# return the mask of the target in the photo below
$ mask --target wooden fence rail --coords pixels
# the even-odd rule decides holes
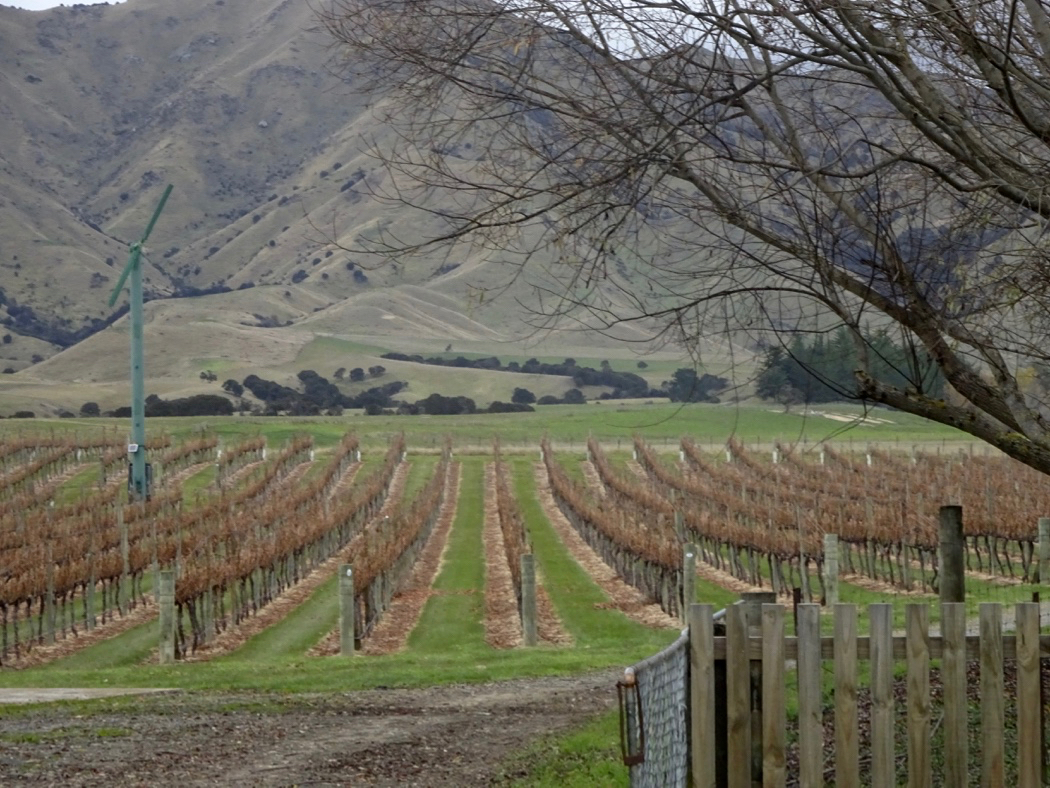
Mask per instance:
[[[1016,786],[1036,788],[1044,783],[1041,659],[1050,658],[1050,636],[1040,635],[1039,604],[1021,603],[1014,610],[1014,634],[1004,636],[1003,608],[998,604],[982,604],[970,635],[963,603],[943,603],[939,631],[930,632],[928,605],[912,603],[905,608],[903,634],[894,634],[892,605],[878,604],[867,607],[868,636],[858,636],[858,609],[853,605],[834,605],[833,637],[821,636],[819,605],[799,605],[796,636],[785,636],[785,608],[774,603],[749,612],[745,604],[727,609],[724,635],[714,635],[713,607],[693,604],[689,610],[690,648],[690,753],[693,786],[715,787],[718,756],[715,745],[718,725],[725,725],[728,788],[797,786],[897,786],[903,778],[907,786]],[[789,747],[788,706],[797,709],[796,743]],[[931,661],[939,662],[939,690],[931,692]],[[825,740],[826,705],[833,716],[833,733]],[[1004,667],[1015,680],[1007,698]],[[724,697],[724,717],[718,707],[717,696]],[[903,673],[894,670],[903,661]]]

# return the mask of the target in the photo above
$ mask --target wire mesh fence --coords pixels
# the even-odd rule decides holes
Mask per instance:
[[[621,717],[621,737],[625,762],[630,766],[630,783],[633,788],[670,788],[687,785],[689,761],[688,717],[687,708],[689,693],[689,631],[684,629],[679,638],[667,648],[627,669],[624,681],[620,683]]]

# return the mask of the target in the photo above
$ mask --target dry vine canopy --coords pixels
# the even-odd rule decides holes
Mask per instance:
[[[375,193],[440,217],[440,230],[410,239],[376,236],[362,242],[391,255],[470,241],[520,264],[520,275],[548,294],[546,316],[586,311],[593,326],[649,318],[691,348],[715,334],[759,345],[784,341],[785,332],[850,328],[861,352],[856,394],[962,428],[1043,471],[1050,471],[1050,448],[1036,381],[1047,378],[1047,179],[1050,171],[1050,16],[1042,0],[967,2],[948,0],[717,2],[713,0],[514,0],[500,4],[475,0],[334,0],[321,13],[322,24],[339,43],[337,62],[354,88],[374,92],[391,134],[376,141]],[[873,349],[863,344],[872,327],[886,328],[909,353],[907,386],[893,386],[871,373]],[[931,365],[940,369],[954,390],[946,402],[926,395]]]

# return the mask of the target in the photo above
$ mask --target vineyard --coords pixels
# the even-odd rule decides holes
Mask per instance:
[[[977,625],[981,602],[1029,602],[1050,570],[1050,482],[1002,456],[930,445],[895,447],[659,437],[569,442],[556,435],[532,439],[390,432],[361,433],[305,422],[245,430],[241,424],[158,434],[146,446],[153,471],[152,495],[144,504],[127,501],[126,444],[118,431],[0,433],[0,692],[33,687],[155,687],[209,690],[182,701],[137,699],[128,734],[105,742],[106,760],[79,757],[80,747],[18,739],[17,751],[39,758],[14,772],[88,784],[130,780],[159,785],[178,775],[192,783],[198,756],[235,782],[264,784],[270,769],[287,769],[288,782],[491,785],[491,766],[544,730],[577,727],[616,701],[609,667],[634,664],[676,641],[691,601],[727,608],[745,592],[770,591],[784,602],[815,602],[817,633],[832,634],[836,601],[864,605],[888,603],[887,621],[899,633],[918,604],[938,626],[943,506],[962,505],[967,626]],[[601,721],[599,768],[577,784],[623,784],[614,715]],[[0,706],[0,742],[24,735],[29,724]],[[259,704],[302,709],[294,723],[253,716]],[[172,702],[206,727],[170,729]],[[336,737],[347,756],[320,746]],[[346,714],[365,716],[368,725],[346,724]],[[789,609],[784,632],[799,631]],[[574,784],[556,775],[541,784]],[[58,731],[72,730],[56,710]],[[298,730],[279,740],[269,730]]]
[[[550,576],[559,561],[572,563],[605,600],[594,607],[656,629],[674,627],[683,617],[683,587],[716,602],[742,590],[765,589],[804,601],[828,601],[827,536],[837,536],[835,592],[934,597],[939,583],[937,509],[948,500],[963,505],[968,583],[984,600],[1024,599],[1050,549],[1039,537],[1038,520],[1050,511],[1050,487],[1038,474],[1002,457],[866,451],[850,454],[828,445],[804,454],[778,443],[760,453],[732,439],[712,452],[689,438],[659,450],[638,436],[628,451],[610,451],[592,438],[584,456],[556,450],[546,438],[533,449],[507,452],[496,439],[488,453],[456,458],[454,442],[415,451],[402,434],[366,458],[354,433],[319,452],[308,433],[296,434],[277,447],[258,434],[228,444],[205,432],[179,441],[164,435],[149,443],[157,478],[152,498],[144,504],[126,502],[123,446],[113,433],[88,437],[20,436],[0,440],[0,658],[4,667],[31,667],[137,628],[156,626],[158,573],[175,570],[173,658],[196,662],[230,654],[281,622],[328,581],[343,563],[353,567],[353,650],[379,655],[409,649],[414,627],[426,619],[426,605],[446,602],[433,589],[458,537],[473,541],[455,549],[479,580],[467,586],[484,601],[463,610],[479,622],[485,644],[494,649],[573,643],[573,621]],[[337,616],[334,609],[308,654],[322,657],[340,652]],[[683,551],[695,552],[697,576],[686,583]],[[158,659],[154,639],[143,661]]]

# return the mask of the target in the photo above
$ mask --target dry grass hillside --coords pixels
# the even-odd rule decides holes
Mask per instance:
[[[0,244],[0,337],[0,370],[0,415],[13,409],[74,409],[87,400],[116,405],[126,401],[128,322],[106,303],[127,258],[127,244],[139,237],[166,183],[175,188],[149,243],[145,265],[148,391],[168,396],[216,389],[197,378],[204,369],[238,379],[251,372],[290,380],[327,337],[346,359],[317,369],[373,359],[384,349],[472,347],[480,352],[634,358],[656,334],[642,323],[608,335],[579,332],[586,315],[571,315],[557,331],[539,331],[537,278],[520,276],[520,257],[502,249],[464,248],[388,263],[350,252],[362,239],[389,237],[411,240],[440,229],[440,219],[376,198],[395,187],[369,151],[388,144],[383,95],[358,96],[331,68],[334,52],[317,27],[311,4],[291,0],[130,0],[118,5],[71,6],[33,13],[0,5]],[[509,397],[511,385],[431,371],[410,383],[422,392],[468,386],[494,398]],[[624,281],[607,284],[610,303],[622,297]],[[469,150],[449,151],[464,168],[472,166]],[[565,383],[540,383],[535,390],[561,394]],[[542,278],[551,261],[540,260],[535,269]]]

